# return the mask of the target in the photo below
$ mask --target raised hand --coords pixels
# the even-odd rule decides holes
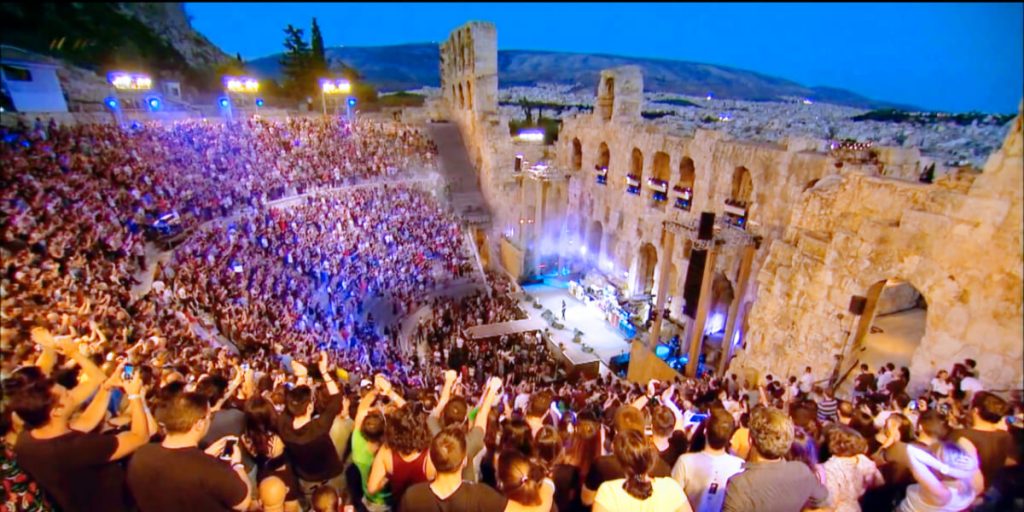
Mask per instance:
[[[501,388],[503,384],[501,377],[491,377],[487,383],[487,388],[491,390],[497,394]]]
[[[308,369],[302,364],[293,359],[291,362],[291,366],[294,374],[298,377],[304,377],[308,376]]]
[[[655,395],[657,387],[658,381],[654,379],[653,379],[648,382],[647,389],[647,393],[650,397],[651,396]]]
[[[118,387],[123,387],[124,383],[122,379],[123,372],[125,364],[124,362],[120,362],[115,369],[112,375],[111,375],[100,385],[105,389],[109,390]]]
[[[37,327],[32,328],[31,333],[32,340],[37,344],[45,348],[48,348],[56,350],[56,341],[50,331],[44,327],[37,326]]]
[[[381,393],[387,395],[391,390],[391,383],[381,374],[377,374],[375,377],[375,387],[380,390]]]
[[[319,358],[318,365],[320,371],[322,375],[329,377],[327,372],[328,362],[328,357],[326,351],[321,350],[319,354]]]
[[[457,378],[457,372],[449,369],[444,371],[444,380],[447,386],[448,385],[454,384]]]
[[[123,388],[128,395],[139,395],[142,390],[142,380],[141,371],[135,371],[132,380],[128,382],[123,384]]]

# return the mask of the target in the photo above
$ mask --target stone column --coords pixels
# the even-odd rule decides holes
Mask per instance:
[[[718,376],[724,376],[730,359],[733,355],[735,347],[732,341],[739,323],[738,314],[740,305],[747,289],[751,271],[752,263],[756,250],[755,245],[747,245],[743,249],[740,265],[740,270],[737,282],[737,289],[728,311],[727,321],[723,343],[723,351],[718,371]]]
[[[657,284],[657,292],[654,307],[654,313],[656,316],[651,328],[648,340],[648,345],[652,349],[658,345],[663,319],[663,312],[664,306],[668,292],[668,284],[671,264],[675,241],[675,233],[671,230],[665,227],[662,239],[662,257],[659,261],[659,276]]]
[[[697,369],[697,360],[701,352],[705,325],[712,300],[711,293],[715,261],[717,254],[717,248],[713,246],[708,249],[706,261],[702,278],[698,306],[690,335],[689,358],[686,367],[686,376],[695,377]]]

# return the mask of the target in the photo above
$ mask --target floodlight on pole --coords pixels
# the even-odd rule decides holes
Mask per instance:
[[[139,73],[134,73],[119,71],[108,73],[108,81],[115,89],[122,90],[148,90],[152,88],[152,79],[147,75]]]
[[[327,116],[326,101],[327,95],[346,94],[351,91],[351,84],[348,80],[323,78],[319,80],[322,97],[322,109],[323,115]]]
[[[247,77],[224,76],[224,82],[225,88],[228,92],[237,93],[255,93],[259,91],[259,82],[255,79]]]

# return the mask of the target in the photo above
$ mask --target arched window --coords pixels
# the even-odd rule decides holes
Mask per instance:
[[[735,168],[733,175],[730,196],[726,201],[725,210],[725,215],[727,222],[744,230],[749,218],[750,208],[753,195],[753,188],[751,176],[749,170],[742,166]]]
[[[653,175],[647,184],[649,191],[649,206],[657,208],[661,208],[667,199],[670,175],[670,156],[664,152],[656,152],[654,156],[653,165]]]
[[[597,169],[601,169],[608,170],[610,163],[610,151],[608,146],[605,142],[601,142],[599,149],[598,160],[596,166]]]
[[[691,209],[693,201],[693,195],[695,180],[695,166],[693,160],[689,157],[685,156],[680,160],[678,181],[673,188],[673,196],[675,197],[674,206],[679,209],[686,211]]]
[[[638,148],[634,148],[631,153],[630,166],[630,171],[626,178],[626,192],[632,194],[639,195],[643,180],[643,154]]]
[[[614,78],[609,77],[605,79],[603,92],[599,93],[598,106],[601,116],[604,121],[609,121],[612,117],[614,102],[615,90]]]
[[[749,206],[753,195],[753,189],[751,175],[747,168],[740,166],[735,169],[733,174],[730,198],[738,206],[744,207]]]

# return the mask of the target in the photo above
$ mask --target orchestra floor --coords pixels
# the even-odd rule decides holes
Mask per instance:
[[[587,305],[569,294],[567,283],[549,280],[541,284],[524,285],[523,290],[540,301],[543,309],[536,309],[533,305],[522,300],[521,307],[533,318],[540,318],[545,310],[551,310],[566,329],[559,330],[551,329],[551,334],[555,342],[564,344],[567,357],[576,364],[600,359],[605,366],[610,359],[630,350],[630,342],[615,328],[606,321],[602,312],[595,305]],[[580,345],[572,342],[574,329],[578,329],[583,332],[583,342],[595,349],[593,354],[583,352]],[[561,321],[561,306],[563,299],[566,305],[566,319]]]

